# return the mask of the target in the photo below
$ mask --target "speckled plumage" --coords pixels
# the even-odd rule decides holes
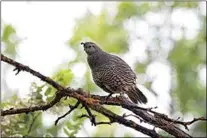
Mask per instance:
[[[131,100],[135,103],[139,102],[142,103],[146,103],[147,99],[139,89],[137,88],[136,83],[136,75],[130,67],[125,61],[118,57],[118,56],[107,53],[103,51],[94,43],[90,42],[83,43],[84,45],[84,49],[88,55],[87,60],[92,72],[93,79],[96,84],[105,91],[111,94],[124,92],[128,95]]]

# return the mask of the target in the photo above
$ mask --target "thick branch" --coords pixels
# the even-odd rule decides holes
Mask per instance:
[[[86,104],[92,109],[98,112],[103,114],[111,120],[115,120],[112,122],[116,122],[132,128],[143,133],[152,137],[161,137],[153,130],[151,130],[141,126],[130,120],[123,118],[104,108],[99,104],[96,104],[97,100],[92,100],[94,99],[88,100],[83,96],[77,93],[74,93],[77,91],[69,88],[66,89],[48,77],[43,76],[43,75],[38,72],[31,69],[27,66],[21,64],[9,58],[8,58],[1,54],[1,60],[15,66],[18,70],[23,70],[29,72],[35,76],[36,76],[42,80],[50,84],[58,90],[60,91],[58,92],[57,92],[55,97],[53,101],[48,104],[40,106],[36,106],[27,108],[16,109],[10,110],[1,111],[1,115],[5,116],[6,115],[7,115],[32,112],[40,110],[46,110],[54,105],[58,102],[59,102],[62,97],[66,96],[70,96],[77,99],[79,101]],[[64,94],[67,93],[67,95]]]
[[[174,121],[176,124],[176,120],[168,118],[167,115],[161,114],[157,112],[151,110],[151,108],[145,108],[139,107],[133,103],[125,99],[121,99],[118,97],[111,98],[106,101],[100,99],[103,99],[106,97],[101,97],[94,95],[90,97],[93,97],[101,100],[101,103],[104,104],[120,106],[131,111],[140,117],[146,122],[147,122],[152,125],[160,128],[164,130],[170,134],[179,137],[192,137],[186,133],[182,130],[174,125],[174,123],[170,123]],[[148,112],[150,112],[154,114],[154,115],[149,114]]]
[[[15,72],[15,70],[19,71],[17,72],[18,74],[21,70],[24,71],[28,72],[37,77],[41,79],[41,80],[46,82],[51,85],[55,88],[59,90],[61,90],[65,87],[63,87],[56,82],[54,81],[50,78],[45,76],[34,70],[33,70],[27,66],[26,66],[11,59],[7,57],[2,54],[1,55],[1,60],[16,67],[14,70]]]
[[[116,122],[123,125],[127,126],[131,126],[130,127],[135,129],[136,130],[141,132],[152,137],[162,137],[160,136],[153,130],[151,130],[137,124],[133,121],[126,119],[125,119],[121,116],[117,115],[114,113],[106,109],[101,106],[98,105],[100,104],[92,104],[88,106],[90,107],[90,108],[96,111],[100,111],[98,112],[101,113],[106,116],[110,118],[109,119],[112,121],[110,122]]]
[[[108,98],[107,101],[105,96],[92,95],[88,96],[85,92],[80,89],[75,90],[75,89],[68,88],[66,89],[48,77],[46,77],[38,72],[31,69],[27,66],[21,64],[8,58],[1,54],[1,60],[15,66],[16,67],[18,71],[22,70],[30,73],[44,81],[48,83],[54,87],[58,90],[54,99],[49,103],[45,105],[36,106],[32,107],[16,109],[0,111],[2,116],[15,114],[26,113],[42,110],[44,111],[53,106],[58,102],[59,102],[62,97],[72,97],[76,99],[80,102],[85,104],[90,108],[100,113],[101,113],[107,117],[112,121],[110,122],[116,122],[132,128],[143,133],[152,137],[161,137],[153,130],[151,130],[141,126],[130,120],[126,119],[122,116],[117,115],[112,112],[101,106],[101,104],[111,105],[122,106],[122,107],[131,111],[141,118],[147,123],[151,124],[164,130],[170,134],[171,134],[177,137],[192,137],[174,125],[175,124],[184,124],[179,121],[172,119],[168,118],[166,115],[162,114],[156,112],[151,110],[151,108],[145,108],[139,107],[131,102],[125,98],[115,97]],[[190,121],[192,122],[185,123],[185,125],[189,125],[193,123],[198,120],[197,118],[195,121]]]
[[[32,107],[28,107],[24,108],[14,109],[14,108],[12,109],[1,111],[1,116],[11,115],[16,114],[26,113],[26,114],[30,112],[33,112],[41,110],[44,111],[50,108],[60,101],[61,97],[62,98],[59,93],[57,93],[55,98],[49,103],[44,105],[40,105]]]

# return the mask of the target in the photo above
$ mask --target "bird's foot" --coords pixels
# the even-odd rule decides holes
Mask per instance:
[[[120,94],[115,97],[118,98],[120,100],[124,100],[128,99],[124,96],[124,92],[121,92]]]
[[[21,70],[20,68],[16,67],[16,68],[12,70],[14,71],[18,71],[14,74],[17,75],[18,75]]]
[[[124,92],[120,92],[120,97],[124,97]]]
[[[117,98],[124,98],[125,97],[123,92],[119,92],[121,93],[118,95],[117,94]]]

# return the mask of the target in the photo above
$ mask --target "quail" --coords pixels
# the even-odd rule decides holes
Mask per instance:
[[[136,75],[127,63],[119,57],[115,55],[110,54],[104,51],[98,46],[95,43],[91,42],[87,42],[83,43],[82,41],[81,46],[82,44],[87,55],[87,61],[91,70],[93,78],[95,84],[99,86],[100,88],[109,93],[108,97],[109,97],[113,94],[118,93],[123,94],[123,93],[127,94],[130,100],[136,104],[139,102],[140,103],[147,103],[147,99],[143,93],[137,88],[136,83]]]

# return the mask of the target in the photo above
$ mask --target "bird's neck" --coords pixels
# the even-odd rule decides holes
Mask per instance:
[[[107,58],[108,54],[106,52],[100,51],[101,52],[97,52],[91,55],[88,55],[88,63],[91,69],[95,69],[97,67],[107,63]]]

